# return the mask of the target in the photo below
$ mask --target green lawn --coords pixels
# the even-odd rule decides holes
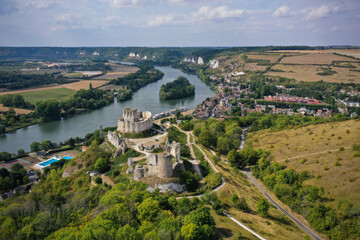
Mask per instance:
[[[37,91],[22,93],[21,94],[25,99],[25,100],[30,102],[34,104],[39,101],[52,100],[58,100],[67,99],[75,93],[77,91],[65,88],[55,88],[57,89],[52,89]]]

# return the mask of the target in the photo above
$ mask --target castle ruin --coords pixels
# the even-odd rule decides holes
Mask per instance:
[[[148,174],[152,176],[156,176],[160,178],[169,178],[173,176],[172,156],[165,152],[162,154],[158,154],[160,155],[153,154],[148,157],[148,164],[149,170]]]
[[[124,109],[123,110],[123,119],[119,116],[117,124],[117,131],[123,133],[138,133],[147,130],[151,128],[153,124],[152,121],[152,116],[151,112],[147,111],[143,112],[139,111],[139,112],[134,108],[126,108]]]

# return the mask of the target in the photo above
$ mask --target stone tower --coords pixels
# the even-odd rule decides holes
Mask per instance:
[[[137,109],[133,108],[124,108],[123,111],[123,118],[118,117],[117,127],[117,131],[123,133],[136,133],[144,131],[150,129],[152,126],[152,116],[151,112],[148,111],[142,112],[141,111],[137,112]]]
[[[156,176],[160,178],[169,178],[173,176],[172,156],[169,153],[165,152],[162,154],[153,154],[148,157],[149,175],[151,175]]]

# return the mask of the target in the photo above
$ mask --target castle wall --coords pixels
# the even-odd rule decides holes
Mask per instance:
[[[119,148],[121,144],[121,140],[120,139],[117,135],[110,131],[108,131],[108,136],[107,134],[108,141],[118,149]]]
[[[120,132],[127,133],[136,133],[141,132],[147,130],[151,128],[153,124],[152,121],[152,116],[151,112],[148,111],[144,112],[137,112],[137,110],[132,108],[131,109],[127,108],[125,108],[123,114],[123,119],[119,118],[117,126],[117,130]]]
[[[156,176],[160,178],[169,178],[173,176],[173,171],[172,160],[171,155],[170,155],[166,153],[165,153],[157,155],[153,154],[148,157],[148,164],[149,170],[148,174],[152,176]]]

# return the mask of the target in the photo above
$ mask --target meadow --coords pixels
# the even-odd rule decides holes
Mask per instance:
[[[303,183],[307,184],[314,185],[325,188],[325,192],[324,197],[329,199],[328,205],[336,208],[337,202],[345,198],[354,204],[360,205],[360,179],[359,175],[360,169],[360,157],[352,148],[353,143],[360,144],[360,120],[348,120],[348,121],[328,123],[274,132],[267,130],[261,131],[254,133],[249,133],[248,137],[247,144],[251,144],[254,148],[261,148],[271,152],[275,161],[285,165],[289,168],[294,169],[299,172],[308,170],[313,177]]]
[[[47,89],[38,91],[34,91],[21,93],[26,101],[28,101],[33,104],[37,104],[35,103],[39,101],[54,100],[63,100],[68,99],[77,91],[69,89],[60,87],[61,88]]]

